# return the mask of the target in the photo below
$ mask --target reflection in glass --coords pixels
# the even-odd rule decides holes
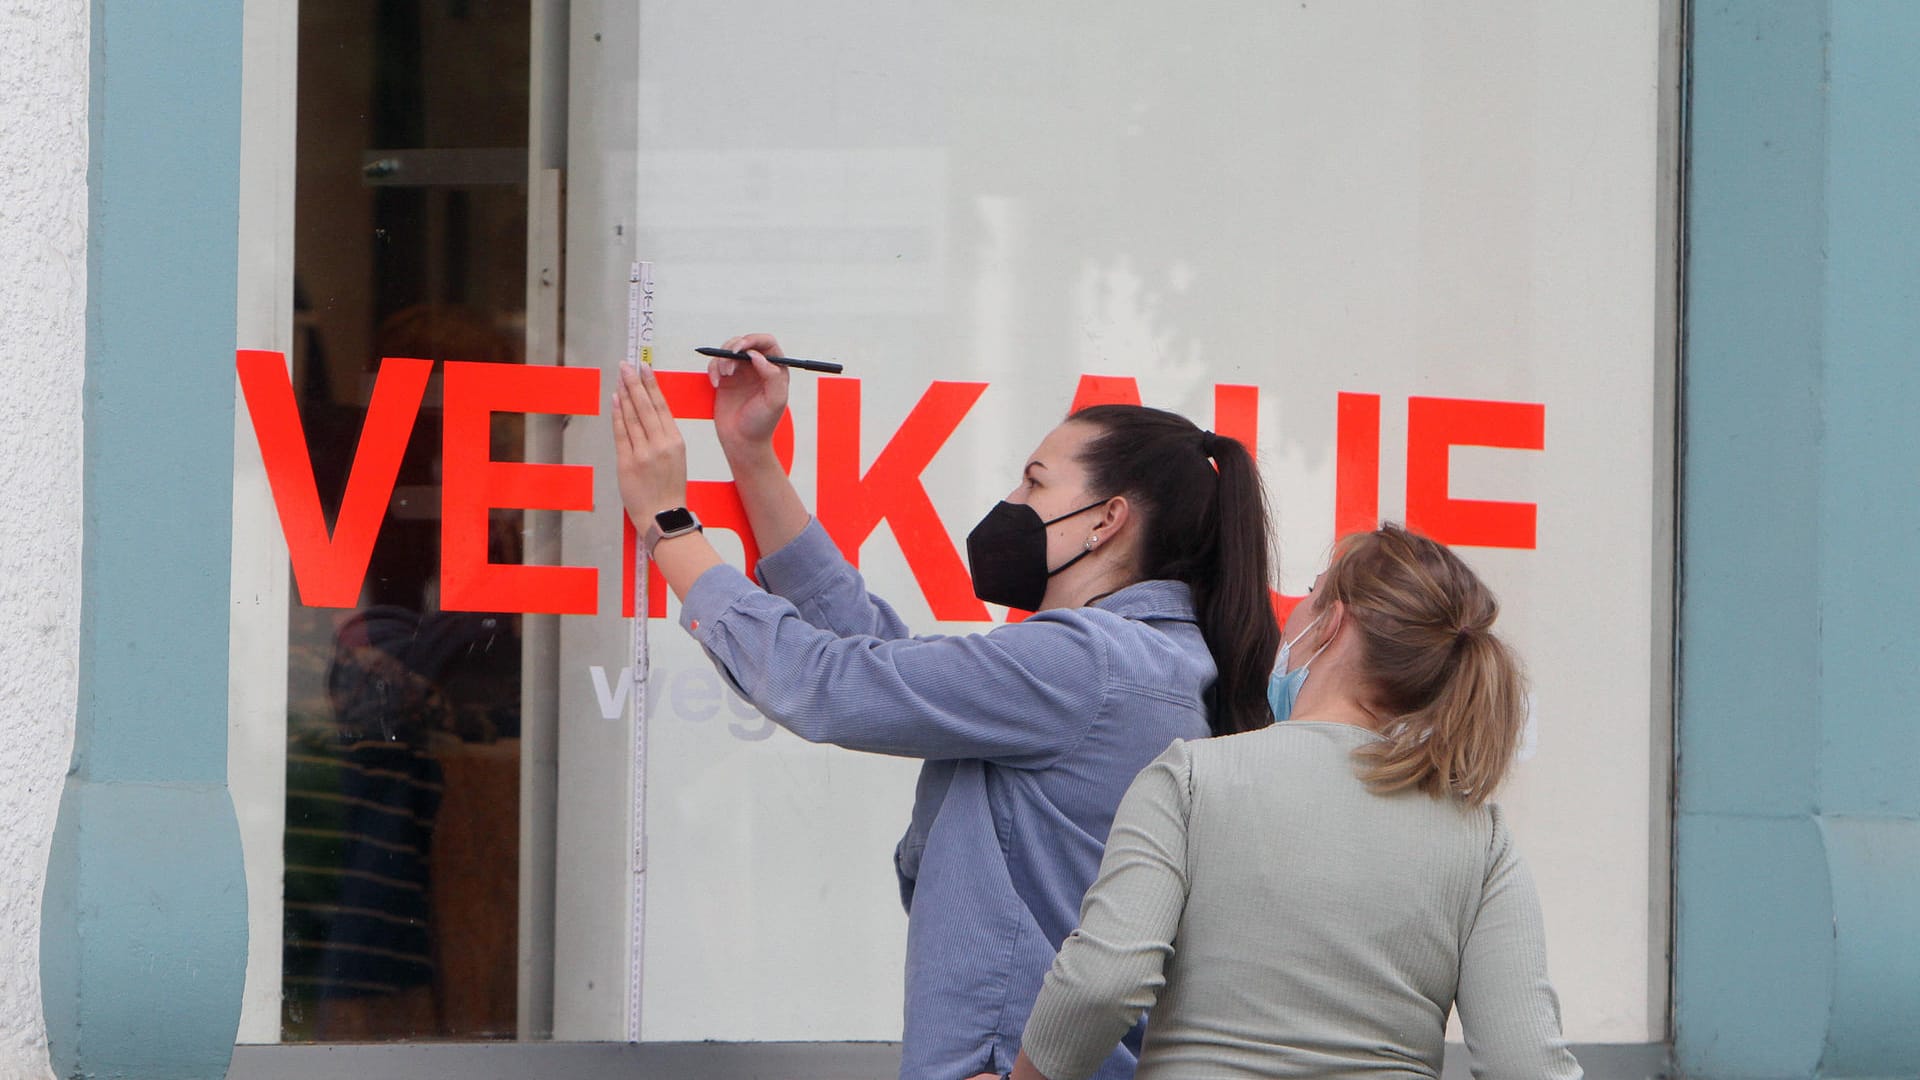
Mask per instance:
[[[517,615],[439,609],[441,414],[437,373],[415,421],[355,611],[291,606],[283,957],[283,1039],[330,1041],[514,1037],[517,1021],[521,630]],[[381,356],[516,364],[523,361],[529,5],[502,0],[386,0],[378,5],[300,5],[293,378],[317,487],[330,523],[345,492]],[[521,514],[498,510],[491,521],[489,559],[503,563],[521,560]],[[519,417],[496,416],[490,455],[509,462],[525,456]]]

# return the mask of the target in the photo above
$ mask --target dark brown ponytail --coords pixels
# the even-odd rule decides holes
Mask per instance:
[[[1081,455],[1093,494],[1126,495],[1145,517],[1140,551],[1141,571],[1146,578],[1182,581],[1193,589],[1198,623],[1218,670],[1210,717],[1214,735],[1264,728],[1272,720],[1265,693],[1280,640],[1269,597],[1271,543],[1265,497],[1255,463],[1239,441],[1205,432],[1176,413],[1139,406],[1103,405],[1082,409],[1069,419],[1101,429]]]

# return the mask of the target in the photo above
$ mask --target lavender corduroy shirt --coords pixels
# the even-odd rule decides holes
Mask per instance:
[[[1189,587],[1170,581],[1141,581],[1087,607],[1044,612],[983,634],[913,637],[888,604],[873,595],[817,522],[757,566],[764,591],[731,566],[714,567],[697,580],[683,601],[681,622],[746,699],[779,724],[808,741],[924,760],[910,823],[894,857],[909,914],[902,1076],[916,1080],[950,1080],[1011,1070],[1030,1008],[1058,947],[1077,924],[1081,899],[1098,870],[1114,812],[1135,775],[1176,739],[1201,739],[1209,733],[1204,698],[1217,672],[1197,626]],[[1131,1077],[1139,1044],[1138,1025],[1093,1075],[1104,1080]]]

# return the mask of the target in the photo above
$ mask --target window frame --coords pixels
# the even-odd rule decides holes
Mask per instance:
[[[236,387],[230,682],[229,784],[238,810],[249,894],[249,935],[267,948],[250,948],[240,1033],[231,1076],[249,1078],[400,1074],[423,1077],[472,1075],[476,1065],[516,1075],[603,1075],[609,1067],[701,1077],[765,1071],[797,1076],[893,1076],[898,1069],[897,1043],[593,1043],[532,1041],[532,1033],[553,1028],[554,749],[539,747],[532,708],[523,747],[520,1038],[518,1043],[279,1044],[280,885],[284,828],[287,601],[291,584],[284,543],[253,435]],[[238,340],[243,346],[291,351],[297,0],[244,0]],[[569,31],[600,0],[533,0],[534,96],[530,116],[529,285],[527,363],[560,361],[565,167],[569,126],[582,122],[567,109]],[[1656,658],[1653,710],[1655,768],[1651,826],[1658,840],[1651,868],[1653,946],[1670,942],[1674,529],[1679,504],[1672,480],[1678,451],[1670,416],[1655,431],[1657,457],[1669,482],[1656,490],[1655,645],[1670,655]],[[1661,52],[1656,358],[1657,405],[1677,407],[1683,123],[1681,103],[1685,0],[1660,0]],[[1667,1015],[1663,1042],[1576,1046],[1592,1076],[1643,1076],[1668,1065],[1671,1041],[1670,962],[1656,974],[1648,1006]],[[559,460],[557,417],[542,433],[529,417],[528,460]],[[529,616],[526,635],[557,651],[558,617]],[[1443,1076],[1465,1075],[1465,1056],[1455,1046]]]

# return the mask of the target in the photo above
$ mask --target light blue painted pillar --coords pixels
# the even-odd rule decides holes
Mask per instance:
[[[1688,1077],[1920,1077],[1920,58],[1920,5],[1890,0],[1696,0],[1691,37],[1686,354],[1683,377],[1682,582],[1674,1000],[1677,1062]]]
[[[238,831],[226,786],[228,616],[241,26],[241,0],[198,0],[190,4],[94,0],[91,13],[90,196],[80,692],[75,755],[63,794],[50,862],[42,932],[42,988],[54,1071],[60,1077],[208,1078],[225,1075],[237,1025],[246,952],[245,896]]]

